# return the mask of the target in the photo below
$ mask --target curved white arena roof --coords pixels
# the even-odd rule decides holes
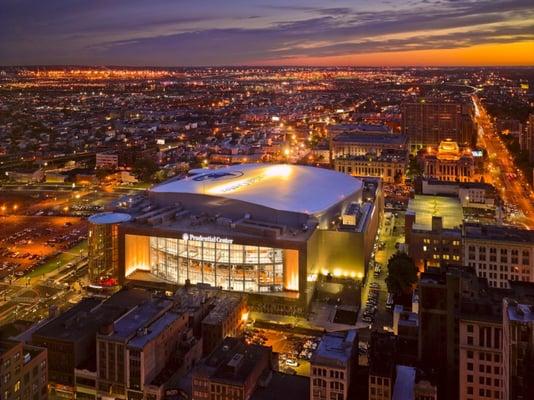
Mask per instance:
[[[189,176],[183,179],[166,182],[156,186],[151,191],[155,193],[184,193],[201,194],[220,197],[257,204],[277,210],[303,213],[308,214],[317,214],[327,210],[333,206],[360,191],[362,187],[362,181],[336,171],[306,166],[281,164],[241,164],[213,170],[191,170]]]

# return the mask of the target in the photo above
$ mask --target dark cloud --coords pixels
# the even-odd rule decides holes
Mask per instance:
[[[371,52],[386,52],[408,50],[453,48],[488,43],[506,43],[534,39],[534,5],[531,0],[457,0],[413,0],[409,3],[386,0],[379,4],[374,1],[330,1],[331,7],[323,7],[324,3],[296,1],[289,5],[281,1],[265,4],[250,1],[227,0],[223,9],[216,0],[201,2],[162,0],[144,1],[140,0],[88,1],[77,0],[61,1],[2,0],[4,12],[0,19],[0,63],[18,64],[33,63],[72,63],[154,65],[174,65],[239,64],[296,57],[323,57]]]

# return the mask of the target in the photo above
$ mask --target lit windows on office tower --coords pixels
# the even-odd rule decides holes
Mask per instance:
[[[89,218],[88,249],[88,270],[90,281],[93,285],[106,286],[111,287],[117,285],[118,279],[118,257],[119,247],[117,242],[118,238],[118,225],[123,222],[130,220],[130,215],[122,213],[112,213],[108,212],[94,215]]]

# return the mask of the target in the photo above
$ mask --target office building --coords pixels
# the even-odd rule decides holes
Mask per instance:
[[[510,281],[534,282],[534,232],[516,227],[496,225],[465,224],[463,228],[464,256],[465,264],[474,269],[477,275],[487,279],[491,287],[508,288]]]
[[[148,199],[136,211],[132,211],[132,220],[119,226],[119,260],[120,276],[127,280],[154,287],[171,289],[186,284],[200,284],[209,287],[248,294],[249,304],[264,311],[287,314],[302,314],[307,310],[318,273],[344,274],[356,278],[363,278],[378,225],[378,211],[373,202],[362,202],[363,183],[359,180],[334,171],[304,166],[284,165],[244,164],[213,170],[192,170],[185,178],[167,181],[149,190]],[[353,225],[341,223],[343,215],[356,208],[360,211]]]
[[[506,393],[511,383],[505,381],[510,378],[510,366],[503,365],[503,361],[512,356],[510,348],[512,337],[503,312],[503,298],[514,298],[519,305],[534,302],[534,284],[526,282],[511,282],[509,289],[494,288],[489,286],[487,280],[476,276],[473,270],[468,267],[443,267],[422,274],[419,287],[420,302],[419,319],[419,357],[424,370],[434,370],[439,381],[439,398],[452,399],[478,399],[482,398],[497,399],[519,397],[507,397]]]
[[[313,354],[311,360],[310,389],[310,400],[320,400],[324,399],[339,400],[347,400],[350,387],[352,374],[357,366],[357,346],[358,342],[356,329],[340,332],[331,332],[323,335],[319,345]]]
[[[203,354],[206,355],[210,353],[228,336],[237,337],[241,335],[244,329],[248,316],[248,312],[246,298],[244,295],[226,295],[217,298],[212,310],[209,313],[202,321],[201,328],[203,343]]]
[[[405,239],[409,254],[420,271],[423,271],[430,267],[435,267],[443,265],[462,265],[462,246],[460,225],[463,221],[463,210],[458,200],[448,197],[416,195],[408,204],[408,210],[405,215]]]
[[[20,341],[7,339],[1,339],[0,344],[0,398],[3,400],[48,400],[47,349],[28,345]]]
[[[406,152],[402,150],[383,150],[379,156],[373,154],[361,155],[346,155],[335,157],[333,164],[336,171],[359,177],[376,177],[380,178],[386,183],[400,183],[404,182],[408,160]]]
[[[504,380],[504,400],[525,400],[534,398],[534,375],[532,366],[534,365],[534,303],[525,304],[511,299],[503,299],[503,370],[502,377]]]
[[[368,358],[369,362],[368,391],[368,400],[391,400],[396,376],[396,338],[392,333],[372,332],[370,343],[370,350]]]
[[[178,314],[172,311],[173,301],[162,298],[154,298],[139,305],[122,317],[114,322],[101,326],[96,337],[97,371],[97,392],[99,398],[110,396],[116,399],[144,399],[144,386],[152,381],[165,367],[175,352],[182,333],[186,331],[188,320],[186,314]]]
[[[96,335],[100,327],[118,319],[134,307],[150,298],[150,294],[141,290],[129,289],[120,291],[107,300],[92,298],[86,298],[62,314],[45,323],[32,334],[32,344],[47,349],[49,382],[52,395],[59,397],[73,399],[75,391],[75,368],[86,369],[95,363],[92,359],[96,353]]]
[[[460,400],[487,399],[503,399],[502,362],[502,299],[503,293],[489,288],[485,279],[472,279],[468,286],[464,284],[464,292],[461,297],[460,312],[458,324],[459,334],[459,396]]]
[[[206,358],[194,368],[192,376],[192,400],[207,400],[211,399],[228,400],[246,400],[250,399],[262,377],[270,373],[275,360],[271,348],[252,344],[246,344],[236,338],[228,337]]]
[[[404,135],[391,133],[388,127],[380,125],[346,124],[342,124],[329,127],[329,132],[330,162],[333,163],[336,158],[364,156],[371,154],[379,156],[385,151],[395,151],[405,153],[407,152],[407,137]]]
[[[452,102],[435,101],[424,99],[419,100],[421,101],[405,103],[402,106],[402,131],[408,138],[409,150],[413,153],[428,146],[437,147],[443,141],[449,139],[463,146],[472,146],[476,141],[477,128],[474,119],[474,111],[472,105]]]

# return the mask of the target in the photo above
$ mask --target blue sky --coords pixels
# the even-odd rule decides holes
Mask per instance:
[[[360,54],[381,53],[386,65],[389,53],[464,48],[471,46],[520,44],[525,51],[534,50],[534,2],[530,0],[366,0],[340,1],[196,0],[0,0],[0,65],[53,64],[178,65],[295,64],[327,64],[340,57],[357,60]]]

